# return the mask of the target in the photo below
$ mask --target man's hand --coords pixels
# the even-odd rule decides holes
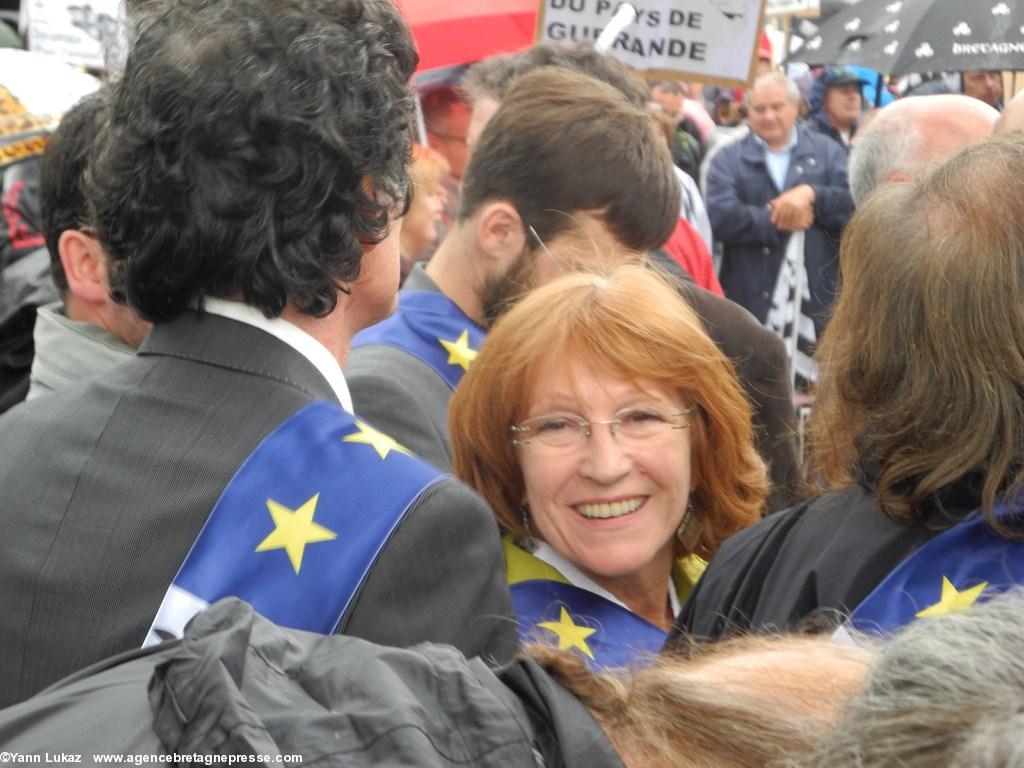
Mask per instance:
[[[814,205],[816,194],[813,188],[805,183],[783,193],[770,202],[771,220],[776,229],[783,231],[800,231],[809,229],[814,224]]]

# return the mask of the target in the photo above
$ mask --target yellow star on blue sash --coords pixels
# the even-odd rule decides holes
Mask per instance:
[[[438,341],[441,345],[449,354],[447,363],[451,365],[460,365],[464,370],[468,370],[469,366],[478,355],[478,351],[471,348],[469,344],[468,330],[463,330],[459,337],[455,341],[438,338]]]
[[[988,586],[988,582],[983,582],[969,589],[958,591],[945,575],[942,580],[941,596],[939,601],[917,613],[915,617],[922,618],[938,616],[966,611],[973,605]]]
[[[412,456],[411,452],[391,437],[379,431],[362,421],[356,419],[356,425],[359,431],[349,434],[343,438],[343,442],[366,444],[372,446],[382,460],[387,458],[388,454],[393,451]]]
[[[306,544],[328,541],[336,538],[338,534],[312,521],[319,495],[319,492],[294,511],[271,499],[267,499],[266,504],[276,528],[258,545],[255,551],[260,552],[276,549],[285,549],[296,575],[300,570]]]
[[[563,650],[575,648],[579,650],[591,659],[594,659],[593,653],[585,641],[587,637],[595,633],[596,629],[575,624],[566,609],[563,605],[560,609],[560,618],[558,622],[540,622],[536,626],[554,633],[558,638],[558,649]]]

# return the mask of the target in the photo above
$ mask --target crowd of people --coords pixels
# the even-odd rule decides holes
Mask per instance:
[[[285,755],[338,765],[776,766],[1024,765],[1019,729],[1024,549],[1018,500],[1024,478],[1024,224],[1024,100],[1004,104],[1000,81],[984,71],[962,73],[961,92],[906,96],[868,111],[856,71],[824,67],[807,92],[775,66],[763,39],[757,76],[745,93],[669,81],[648,82],[590,45],[540,44],[473,64],[460,84],[415,94],[416,45],[390,0],[135,0],[125,70],[67,112],[41,158],[4,169],[3,297],[21,297],[4,309],[0,410],[0,746],[9,754],[71,753]],[[806,432],[798,428],[796,402],[811,408]]]

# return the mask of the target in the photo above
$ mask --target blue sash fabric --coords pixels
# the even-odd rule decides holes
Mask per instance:
[[[911,621],[966,610],[976,601],[984,601],[1016,585],[1024,585],[1024,542],[1008,540],[996,534],[979,513],[975,512],[963,522],[933,538],[892,571],[854,611],[837,634],[849,629],[873,635],[889,635]],[[1024,518],[1019,507],[1012,510],[998,505],[994,514],[1012,530],[1020,530]]]
[[[521,641],[556,645],[561,649],[571,649],[583,658],[591,668],[618,667],[637,663],[645,653],[658,654],[664,645],[667,632],[637,616],[627,609],[589,591],[567,583],[539,578],[510,585],[512,601],[517,614]]]
[[[445,295],[431,291],[403,290],[398,295],[398,307],[391,317],[357,334],[353,341],[352,348],[371,345],[390,346],[410,354],[430,366],[454,391],[483,342],[487,333]]]
[[[144,645],[150,645],[172,636],[180,637],[187,622],[198,612],[222,597],[235,596],[251,604],[258,613],[283,626],[326,634],[335,629],[381,550],[420,493],[444,476],[387,437],[334,404],[313,403],[298,412],[262,441],[227,485],[165,595]]]
[[[667,633],[623,607],[588,590],[571,584],[557,569],[521,547],[511,535],[505,535],[502,541],[511,596],[517,614],[520,641],[555,645],[563,650],[571,649],[585,660],[592,668],[615,667],[638,663],[638,657],[646,653],[658,654],[664,644]],[[688,593],[703,571],[705,563],[697,558],[686,558],[677,562],[673,575],[673,581],[682,598]]]

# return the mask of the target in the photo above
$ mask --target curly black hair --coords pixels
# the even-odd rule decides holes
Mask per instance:
[[[389,0],[175,0],[142,24],[120,81],[114,86],[108,120],[95,149],[88,180],[96,227],[130,303],[144,318],[161,323],[201,303],[203,296],[236,297],[274,318],[289,304],[305,314],[323,316],[335,309],[339,292],[359,276],[363,245],[377,243],[387,235],[391,219],[407,200],[412,98],[406,84],[419,60],[407,26]]]

